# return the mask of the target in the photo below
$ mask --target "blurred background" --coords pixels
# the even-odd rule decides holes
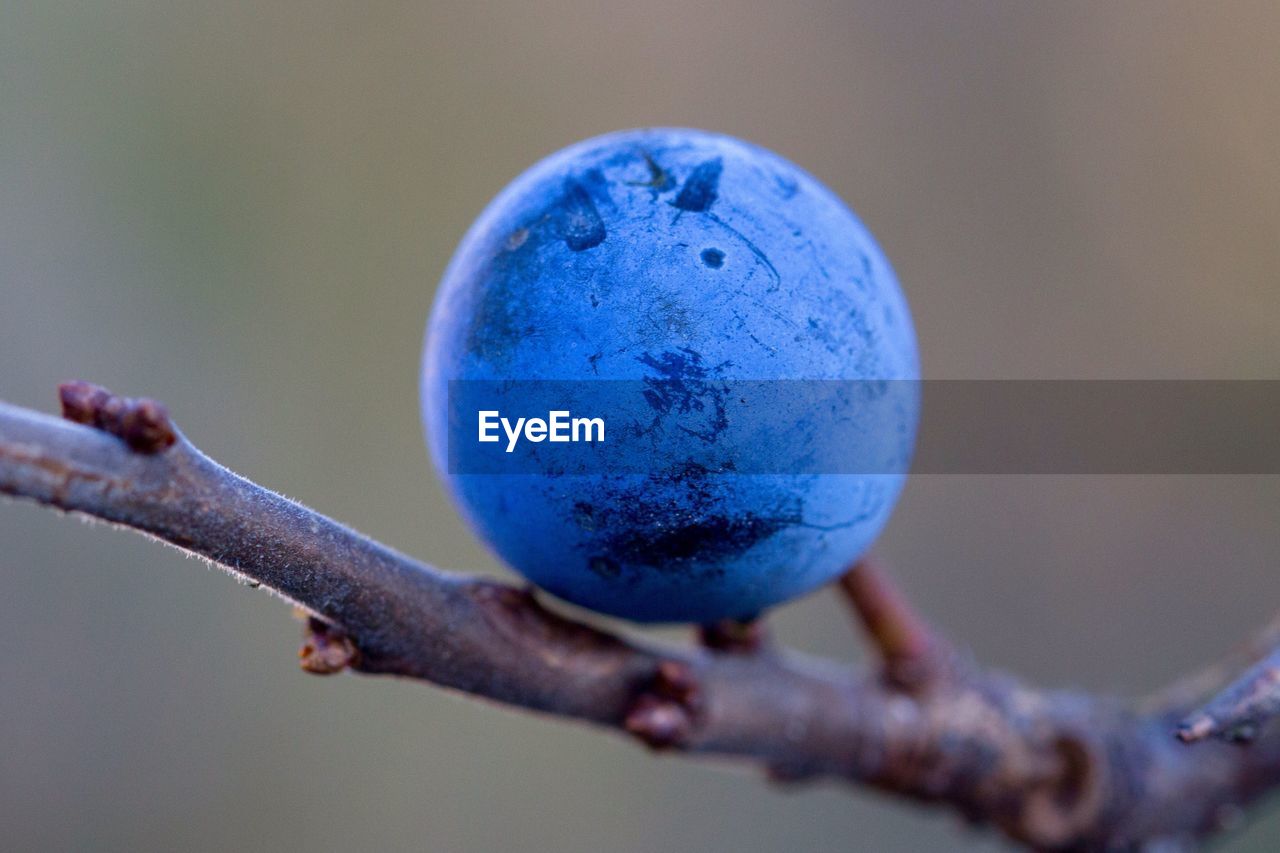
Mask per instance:
[[[534,160],[577,139],[626,126],[693,125],[746,137],[799,162],[846,198],[883,242],[913,306],[928,378],[1280,378],[1280,6],[1272,2],[751,2],[170,3],[0,0],[0,399],[53,411],[55,383],[75,376],[166,401],[195,443],[232,468],[442,567],[504,573],[461,524],[427,463],[417,414],[416,375],[423,327],[438,277],[465,228],[493,194]],[[282,603],[135,536],[95,529],[30,505],[1,504],[0,516],[0,826],[9,849],[702,851],[1003,850],[953,817],[829,783],[783,793],[749,772],[652,757],[622,740],[387,679],[306,677],[296,666],[299,629]],[[933,477],[912,479],[881,546],[917,603],[983,661],[1039,682],[1138,696],[1232,647],[1280,603],[1280,477]],[[777,631],[792,645],[853,661],[862,655],[846,615],[825,592],[777,612]],[[1273,850],[1280,817],[1263,807],[1220,850]]]

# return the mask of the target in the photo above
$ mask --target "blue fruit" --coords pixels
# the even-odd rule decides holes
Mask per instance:
[[[579,143],[540,162],[509,185],[472,225],[444,275],[428,328],[422,382],[423,416],[434,461],[475,531],[514,569],[555,596],[606,613],[646,622],[699,622],[750,617],[832,580],[866,549],[887,521],[905,478],[918,415],[918,360],[910,313],[887,260],[856,216],[811,175],[769,151],[735,139],[696,130],[658,129],[620,132]],[[580,445],[522,442],[519,453],[504,456],[506,436],[497,444],[479,444],[474,412],[459,406],[460,388],[479,387],[503,417],[548,415],[528,409],[535,386],[613,409],[600,412],[610,431],[596,451],[599,467],[566,466],[563,459],[584,459]],[[890,406],[868,406],[867,391],[891,384],[910,388]],[[856,424],[862,443],[831,437],[834,422]],[[487,469],[494,458],[533,467]]]

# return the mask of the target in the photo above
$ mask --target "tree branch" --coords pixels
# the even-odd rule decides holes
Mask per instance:
[[[1106,849],[1185,845],[1216,829],[1280,780],[1280,732],[1264,724],[1248,749],[1213,739],[1187,747],[1171,737],[1176,724],[1192,707],[1178,702],[1145,714],[1090,694],[1038,691],[972,664],[941,643],[874,564],[855,569],[840,583],[881,653],[884,671],[867,673],[759,645],[758,627],[720,626],[706,632],[707,647],[665,648],[621,638],[566,619],[543,607],[531,591],[437,571],[228,471],[201,454],[173,425],[162,406],[78,383],[62,387],[66,420],[0,403],[0,492],[144,532],[272,589],[309,613],[303,668],[326,673],[344,668],[416,678],[499,702],[627,732],[651,746],[694,755],[730,756],[758,764],[780,781],[836,777],[925,802],[945,804],[1036,849]]]
[[[1181,721],[1176,733],[1183,742],[1190,743],[1213,737],[1244,742],[1256,738],[1260,726],[1280,714],[1280,647],[1276,647],[1251,666],[1237,679],[1229,684],[1201,708]]]

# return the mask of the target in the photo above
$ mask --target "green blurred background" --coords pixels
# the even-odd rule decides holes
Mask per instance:
[[[638,124],[693,125],[744,136],[803,164],[849,201],[881,239],[913,304],[927,377],[1278,378],[1280,326],[1280,5],[1259,2],[641,3],[76,3],[0,0],[0,399],[52,411],[56,382],[73,376],[164,399],[199,446],[234,469],[438,565],[502,573],[448,505],[425,457],[417,414],[416,367],[433,288],[464,229],[496,191],[535,159],[584,136]],[[295,665],[299,628],[283,604],[146,541],[8,502],[0,507],[0,841],[6,849],[705,851],[1002,849],[952,818],[832,784],[781,793],[753,773],[652,757],[621,740],[387,679],[307,677]],[[1137,695],[1228,649],[1280,603],[1280,478],[960,477],[913,478],[881,546],[920,605],[982,660],[1041,682]],[[852,660],[861,655],[847,618],[828,593],[779,611],[777,631],[793,645]],[[1263,808],[1222,850],[1274,850],[1280,819]]]

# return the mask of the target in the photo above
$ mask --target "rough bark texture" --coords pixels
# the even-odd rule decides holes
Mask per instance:
[[[929,629],[873,561],[856,566],[839,584],[883,660],[877,671],[859,671],[773,648],[757,626],[710,625],[702,647],[662,648],[621,638],[554,614],[526,590],[435,570],[230,472],[194,449],[154,401],[126,399],[80,382],[62,387],[65,420],[0,403],[0,493],[113,522],[174,544],[280,593],[310,613],[301,665],[310,672],[327,673],[348,669],[420,679],[498,702],[620,730],[651,746],[687,754],[729,756],[757,764],[781,782],[833,776],[919,801],[946,805],[1034,849],[1183,849],[1239,818],[1242,808],[1280,782],[1280,729],[1267,723],[1274,705],[1275,662],[1267,657],[1200,713],[1196,707],[1231,674],[1226,667],[1188,681],[1145,710],[1084,693],[1040,691],[976,665],[950,648]],[[1209,735],[1237,732],[1243,723],[1254,737],[1247,747]],[[1247,666],[1267,653],[1263,643],[1243,657]]]

